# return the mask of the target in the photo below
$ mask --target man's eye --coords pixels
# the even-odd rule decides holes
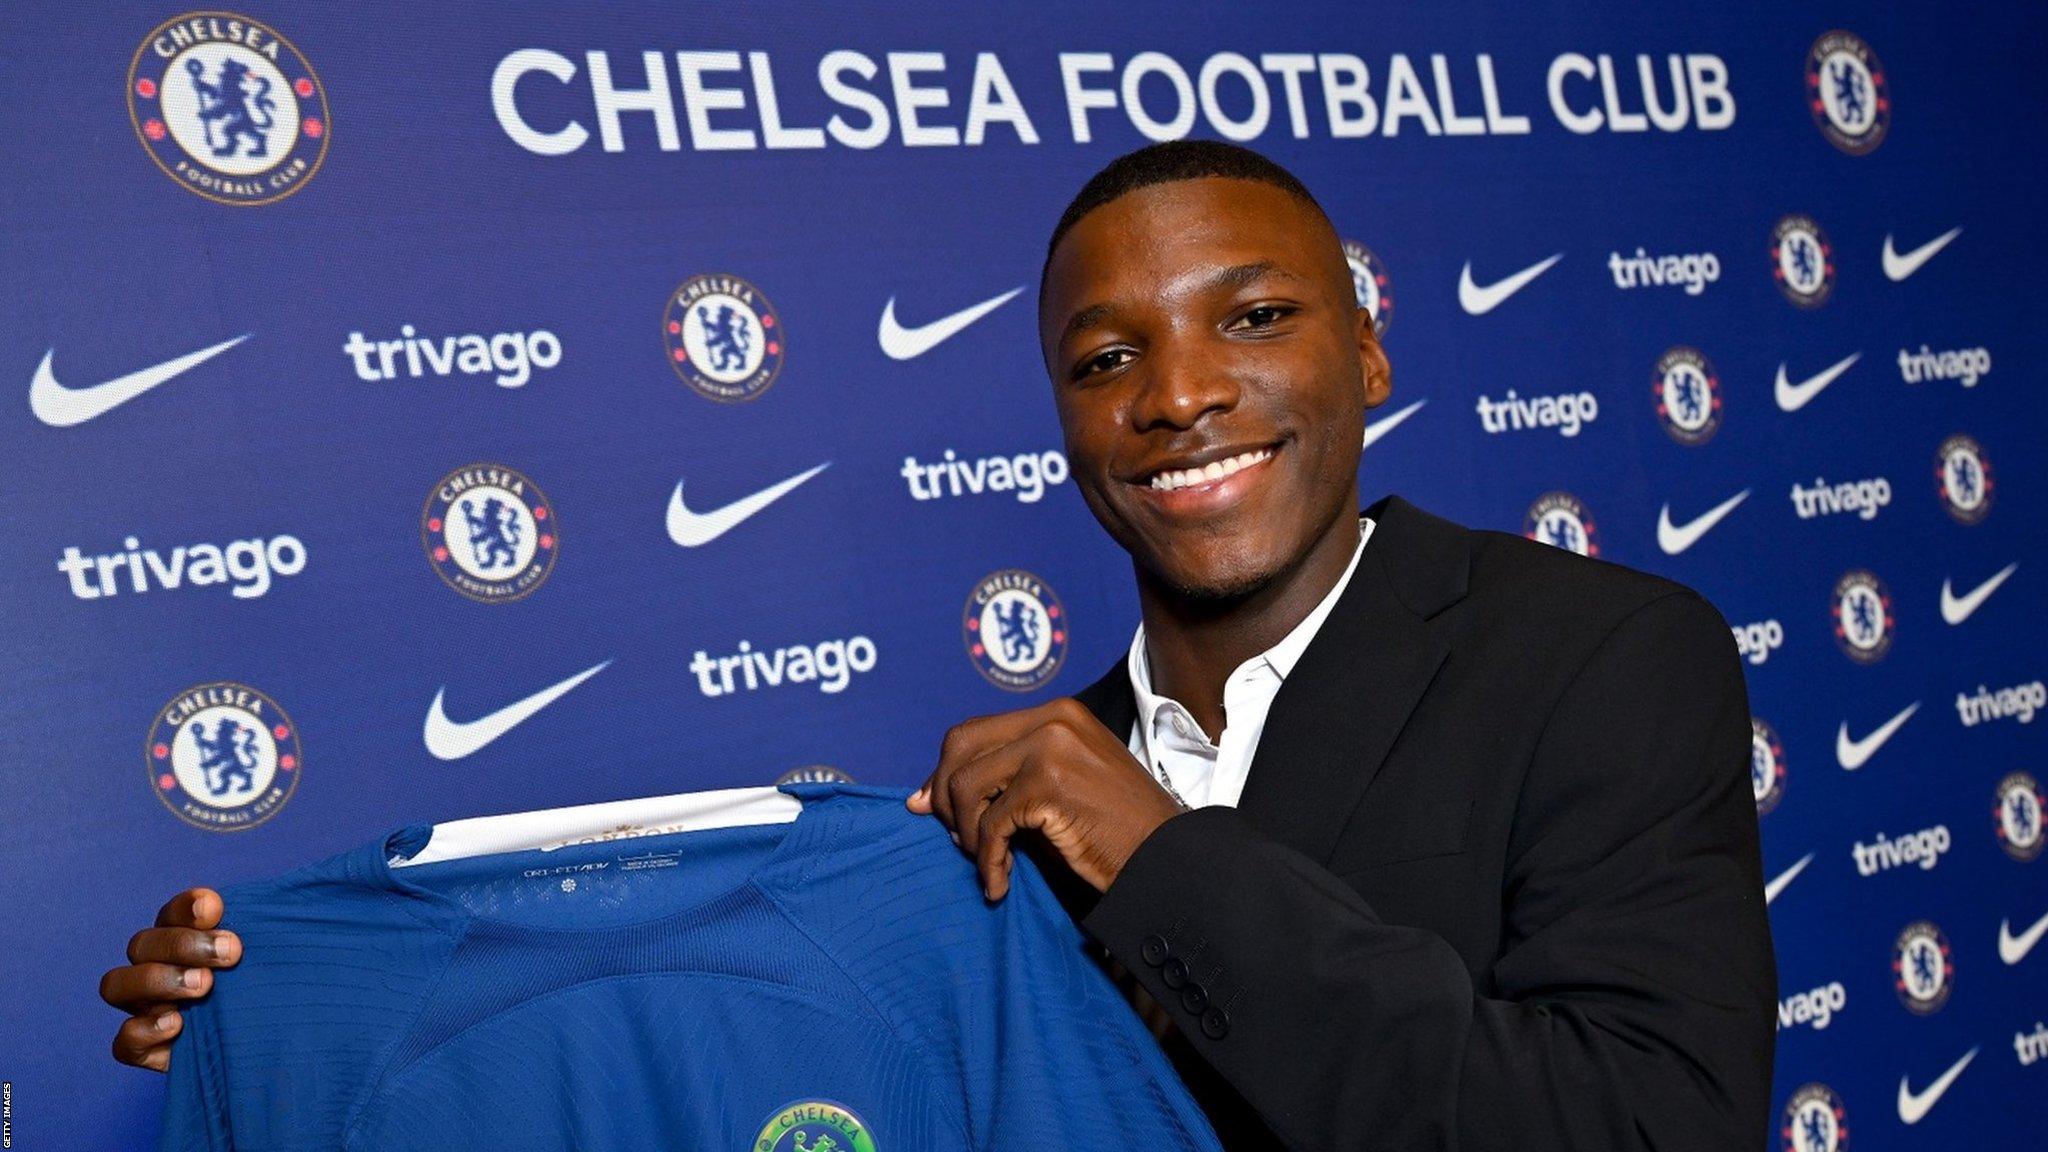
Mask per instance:
[[[1262,305],[1249,310],[1233,324],[1231,328],[1268,328],[1293,312],[1293,309],[1277,305]]]
[[[1118,348],[1106,350],[1083,361],[1077,366],[1073,376],[1077,379],[1099,372],[1112,370],[1127,362],[1130,356],[1129,350]]]

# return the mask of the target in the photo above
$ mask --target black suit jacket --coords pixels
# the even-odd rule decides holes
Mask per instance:
[[[1776,985],[1749,773],[1750,719],[1731,630],[1712,606],[1679,584],[1500,533],[1468,530],[1390,496],[1367,511],[1377,524],[1347,588],[1275,697],[1238,807],[1200,807],[1171,818],[1144,842],[1081,923],[1173,1016],[1167,1048],[1230,1149],[1711,1150],[1758,1148],[1768,1135]],[[1119,738],[1129,738],[1136,707],[1122,660],[1076,697]]]

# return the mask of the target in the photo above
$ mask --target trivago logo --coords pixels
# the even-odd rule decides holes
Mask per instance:
[[[1924,343],[1917,352],[1902,348],[1896,356],[1903,382],[1910,384],[1954,380],[1965,388],[1972,388],[1992,370],[1993,362],[1988,349],[1983,346],[1951,350],[1935,351]]]
[[[799,684],[815,684],[820,693],[835,694],[846,690],[854,675],[872,671],[878,663],[877,647],[869,637],[857,635],[847,639],[832,639],[813,644],[797,644],[765,651],[755,649],[749,640],[740,640],[733,654],[714,657],[702,649],[694,653],[689,665],[703,696],[716,697]]]
[[[1732,634],[1737,644],[1739,654],[1751,665],[1760,665],[1766,663],[1772,653],[1784,644],[1785,634],[1782,623],[1774,618],[1731,627]]]
[[[1039,502],[1048,487],[1065,483],[1070,475],[1067,459],[1057,450],[1003,456],[999,455],[963,460],[949,447],[936,462],[922,462],[913,456],[906,456],[899,473],[907,482],[910,497],[918,501],[996,493],[1010,493],[1019,503]]]
[[[1833,1020],[1834,1015],[1846,1006],[1846,989],[1840,981],[1833,981],[1807,991],[1796,993],[1778,1002],[1777,1028],[1782,1029],[1807,1025],[1816,1031],[1825,1030]]]
[[[1956,693],[1955,704],[1960,722],[1966,727],[1973,727],[1981,723],[2003,719],[2017,719],[2020,724],[2030,724],[2036,712],[2048,706],[2048,684],[2037,680],[1991,691],[1983,684],[1978,685],[1974,694]]]
[[[1945,825],[1937,824],[1932,827],[1893,837],[1879,833],[1869,845],[1857,840],[1851,845],[1851,854],[1858,874],[1867,877],[1898,867],[1916,865],[1922,870],[1932,870],[1952,845],[1951,832]]]
[[[1619,251],[1609,253],[1608,266],[1616,288],[1624,290],[1653,287],[1681,287],[1687,296],[1700,296],[1708,284],[1717,281],[1721,274],[1721,263],[1717,255],[1711,252],[1650,256],[1643,247],[1637,247],[1633,256],[1623,256]]]
[[[445,379],[454,376],[487,377],[502,388],[518,388],[530,381],[534,369],[551,369],[561,362],[563,348],[558,337],[548,330],[454,335],[436,338],[419,336],[412,324],[404,324],[397,340],[367,340],[361,331],[352,331],[343,346],[359,379],[367,382],[390,381],[405,376],[415,380],[429,375]]]
[[[175,547],[165,551],[143,547],[137,536],[126,536],[119,552],[91,555],[74,546],[67,547],[55,567],[67,576],[71,593],[80,600],[111,598],[126,590],[132,593],[225,585],[236,599],[262,598],[271,588],[273,577],[292,577],[303,571],[308,559],[306,545],[295,536],[284,534],[265,539],[258,537],[217,545],[205,543]]]
[[[1790,496],[1796,515],[1803,520],[1842,513],[1855,513],[1858,518],[1868,521],[1875,518],[1881,509],[1889,505],[1893,495],[1890,481],[1882,476],[1833,484],[1817,476],[1811,486],[1803,487],[1795,482],[1790,489]]]

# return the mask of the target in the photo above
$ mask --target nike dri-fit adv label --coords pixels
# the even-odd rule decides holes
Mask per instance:
[[[227,887],[225,922],[247,945],[235,977],[189,1008],[173,1053],[160,1148],[329,1148],[361,1152],[559,1152],[597,1148],[914,1152],[1135,1148],[1180,1152],[1217,1148],[1217,1137],[1149,1033],[1086,948],[1080,931],[1027,857],[1016,860],[1010,894],[991,905],[941,824],[904,808],[908,789],[792,783],[405,827],[273,880]],[[279,1084],[290,1085],[293,1107],[278,1107]]]

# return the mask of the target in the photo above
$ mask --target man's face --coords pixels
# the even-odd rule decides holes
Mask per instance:
[[[1368,315],[1358,308],[1340,242],[1317,212],[1278,187],[1242,179],[1202,178],[1145,187],[1097,208],[1070,229],[1053,255],[1040,303],[1040,334],[1074,479],[1098,520],[1142,568],[1182,594],[1205,598],[1243,596],[1297,565],[1319,539],[1356,515],[1356,481],[1365,411],[1388,398],[1390,373]],[[1211,463],[1237,470],[1215,478]]]

